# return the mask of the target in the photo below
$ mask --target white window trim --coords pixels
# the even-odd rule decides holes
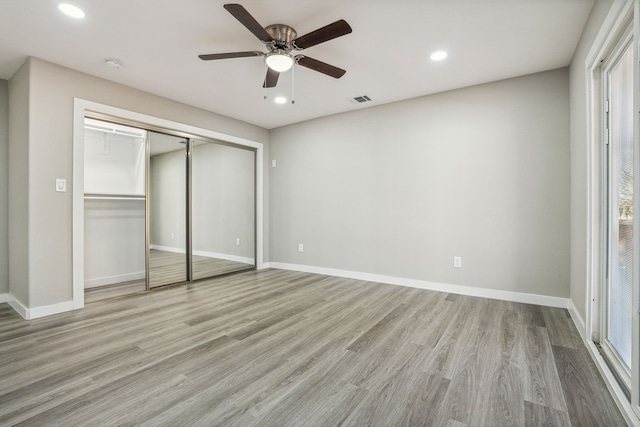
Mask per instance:
[[[632,365],[637,368],[632,372],[631,391],[631,403],[627,399],[593,341],[600,341],[599,331],[602,323],[600,306],[602,302],[601,278],[603,277],[604,259],[603,249],[605,224],[604,206],[605,192],[603,185],[604,162],[602,146],[604,135],[602,108],[603,103],[601,75],[601,62],[615,47],[619,39],[628,27],[629,19],[633,19],[634,42],[635,46],[634,95],[635,110],[639,112],[638,79],[638,53],[640,0],[615,0],[585,60],[588,129],[587,130],[587,191],[586,264],[585,343],[608,388],[630,425],[640,425],[639,391],[640,387],[640,370],[638,340],[634,340],[632,352]],[[638,273],[634,273],[634,319],[633,334],[638,337]],[[640,221],[640,215],[634,215],[634,264],[640,266],[640,250],[637,246]],[[634,161],[636,165],[635,184],[637,189],[640,181],[637,171],[640,150],[636,149],[634,153]],[[638,148],[638,118],[636,115],[634,130],[634,146]],[[634,209],[639,212],[640,201],[636,197]]]

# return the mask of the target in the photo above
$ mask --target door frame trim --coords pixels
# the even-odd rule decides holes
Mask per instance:
[[[73,309],[84,308],[84,119],[87,112],[97,113],[132,121],[159,128],[169,129],[191,135],[196,135],[254,149],[255,149],[256,185],[255,221],[256,229],[256,266],[258,270],[265,268],[264,259],[264,151],[264,144],[259,142],[219,132],[123,109],[78,98],[74,98],[73,129],[73,156],[72,217],[73,221],[72,230],[72,270],[73,286],[72,291]]]

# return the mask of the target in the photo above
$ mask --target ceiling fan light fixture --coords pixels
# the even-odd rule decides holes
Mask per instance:
[[[285,72],[292,68],[294,64],[294,59],[289,54],[282,52],[275,52],[267,55],[265,61],[268,67],[275,71],[280,72]]]

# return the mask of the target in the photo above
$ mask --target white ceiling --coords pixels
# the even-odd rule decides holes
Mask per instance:
[[[0,0],[0,78],[9,79],[30,55],[96,76],[261,126],[268,129],[323,116],[478,84],[568,66],[593,3],[587,0],[238,0],[262,25],[283,23],[294,27],[300,36],[339,19],[345,19],[353,29],[353,33],[307,49],[304,54],[347,70],[345,76],[338,80],[299,66],[295,70],[295,104],[276,105],[271,100],[277,95],[292,96],[290,73],[282,74],[277,87],[267,91],[268,101],[263,100],[264,63],[260,57],[231,59],[205,62],[198,59],[198,54],[259,50],[265,47],[224,8],[222,0],[64,0],[84,9],[88,17],[80,21],[61,15],[54,0]],[[430,52],[446,49],[450,57],[436,64],[429,59]],[[125,65],[120,69],[106,68],[105,58],[118,58]],[[349,100],[358,95],[368,95],[373,101],[366,104],[356,104]]]

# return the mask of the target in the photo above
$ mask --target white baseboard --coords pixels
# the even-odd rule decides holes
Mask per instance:
[[[194,250],[192,255],[202,256],[210,258],[214,258],[254,265],[254,258],[243,257],[227,254],[206,251]],[[150,245],[150,249],[153,249],[182,254],[186,253],[186,249],[179,248],[156,245]]]
[[[13,300],[13,296],[11,294],[7,293],[3,294],[0,294],[0,303],[7,303]]]
[[[218,253],[205,251],[193,251],[194,255],[202,256],[211,258],[215,258],[227,260],[247,264],[254,264],[254,258],[243,257],[227,254]]]
[[[31,308],[28,308],[12,296],[10,301],[8,301],[9,305],[25,319],[30,320],[43,317],[61,313],[70,311],[74,309],[73,301],[68,301],[50,305]]]
[[[159,250],[169,252],[175,253],[179,253],[183,254],[186,253],[186,250],[181,248],[173,247],[169,247],[160,245],[156,245],[152,244],[148,247],[151,249]]]
[[[8,302],[9,305],[21,316],[25,319],[29,320],[28,315],[28,309],[21,303],[14,298],[12,297]]]
[[[567,308],[576,327],[580,335],[584,342],[588,341],[586,335],[586,325],[582,317],[577,310],[572,300],[569,298],[568,306]]]
[[[465,286],[411,279],[367,273],[312,266],[273,262],[267,264],[272,268],[304,272],[376,282],[423,289],[457,294],[471,296],[554,307],[567,308],[571,299],[536,294],[532,294]]]
[[[84,285],[85,289],[119,283],[137,280],[145,280],[145,271],[140,271],[142,272],[137,272],[118,275],[89,279],[85,280]]]

